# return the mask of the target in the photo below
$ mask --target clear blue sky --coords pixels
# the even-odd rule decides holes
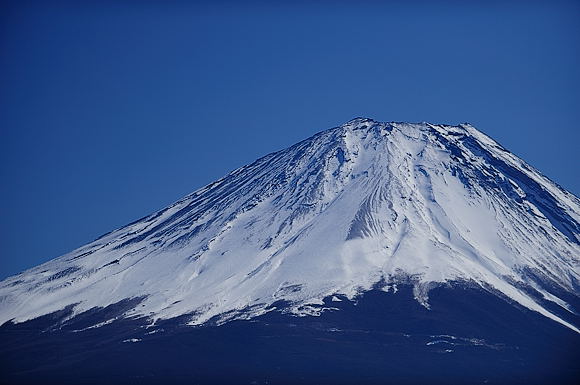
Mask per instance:
[[[354,2],[276,2],[276,7],[265,2],[176,2],[163,6],[155,2],[61,2],[3,2],[0,9],[0,279],[69,251],[105,233],[164,206],[260,156],[288,146],[315,133],[360,115],[386,121],[470,122],[576,195],[580,192],[578,161],[580,106],[580,7],[577,2],[552,1],[540,2]]]

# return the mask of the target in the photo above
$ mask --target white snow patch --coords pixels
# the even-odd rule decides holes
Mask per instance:
[[[579,233],[563,234],[539,203],[527,199],[524,181],[539,186],[560,217],[580,222],[580,201],[470,125],[448,126],[426,124],[381,123],[366,119],[356,119],[340,127],[325,131],[284,150],[270,154],[187,196],[168,207],[130,225],[114,231],[70,253],[0,282],[0,324],[12,319],[18,323],[74,305],[72,316],[95,307],[103,307],[131,298],[146,297],[124,316],[166,319],[187,314],[195,326],[217,316],[222,322],[265,314],[277,300],[290,304],[295,315],[319,315],[326,310],[321,300],[338,293],[350,299],[384,281],[387,285],[381,290],[397,292],[398,285],[412,281],[415,298],[428,308],[428,293],[433,285],[463,280],[490,287],[522,305],[578,331],[575,327],[547,310],[514,284],[525,281],[523,270],[542,271],[549,280],[545,287],[555,286],[574,294],[574,282],[580,281],[580,246],[572,239]],[[567,303],[539,287],[544,297],[568,309]],[[508,168],[521,172],[523,181],[502,171]],[[478,145],[491,155],[481,154]]]

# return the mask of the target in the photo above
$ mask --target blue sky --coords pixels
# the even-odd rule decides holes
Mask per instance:
[[[2,2],[0,13],[0,212],[0,279],[63,254],[111,230],[158,209],[262,155],[290,145],[321,130],[340,124],[356,116],[365,116],[384,121],[427,121],[437,123],[472,123],[570,191],[579,196],[578,155],[580,105],[580,6],[574,2],[461,2],[281,2],[184,2],[92,2],[18,2]]]

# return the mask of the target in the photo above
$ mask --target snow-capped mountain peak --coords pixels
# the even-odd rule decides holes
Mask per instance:
[[[13,319],[16,323],[73,305],[75,313],[137,297],[141,301],[125,316],[147,316],[153,320],[188,314],[191,324],[201,324],[216,316],[222,322],[234,318],[247,318],[269,311],[274,303],[283,300],[290,304],[287,310],[300,315],[316,315],[324,298],[338,293],[350,298],[373,287],[396,291],[397,282],[413,283],[415,298],[429,308],[428,290],[437,285],[455,283],[477,285],[577,330],[545,306],[544,300],[570,310],[561,292],[577,297],[580,253],[580,199],[564,190],[468,123],[457,126],[379,122],[365,118],[356,118],[342,125],[319,133],[284,150],[271,153],[190,194],[170,206],[104,236],[68,254],[7,279],[0,284],[0,323]]]

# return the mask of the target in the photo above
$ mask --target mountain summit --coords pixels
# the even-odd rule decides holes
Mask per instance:
[[[19,323],[67,308],[73,315],[125,301],[133,303],[120,317],[144,317],[151,323],[184,315],[190,325],[257,317],[285,303],[284,312],[297,315],[317,315],[334,309],[324,299],[352,299],[372,289],[394,292],[403,284],[412,286],[412,296],[428,310],[430,290],[439,286],[464,285],[476,288],[538,313],[578,332],[573,306],[578,299],[580,248],[580,200],[470,125],[449,126],[424,123],[384,123],[358,117],[338,127],[323,131],[286,149],[271,153],[188,195],[168,207],[110,233],[70,253],[2,281],[0,285],[0,323]],[[115,319],[103,319],[103,325]]]

